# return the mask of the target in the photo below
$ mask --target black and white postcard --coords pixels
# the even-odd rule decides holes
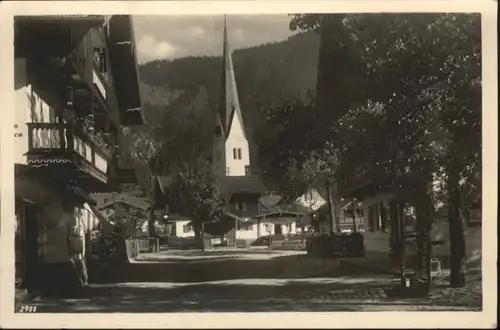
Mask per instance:
[[[7,327],[156,327],[237,328],[496,327],[497,172],[497,70],[496,1],[462,1],[16,1],[1,3],[1,242],[1,325]]]

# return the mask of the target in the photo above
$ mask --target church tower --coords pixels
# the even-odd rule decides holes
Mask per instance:
[[[215,120],[213,159],[216,173],[223,176],[241,176],[250,175],[249,143],[247,139],[240,106],[236,84],[231,52],[229,48],[227,33],[226,19],[224,16],[223,49],[223,59],[221,89],[221,93],[219,105]]]

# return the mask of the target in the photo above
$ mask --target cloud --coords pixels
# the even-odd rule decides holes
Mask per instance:
[[[189,37],[197,39],[205,36],[206,32],[203,28],[197,25],[193,25],[195,26],[190,26],[186,31],[186,35]]]
[[[177,51],[178,51],[178,47],[173,45],[168,42],[164,40],[160,41],[154,37],[148,34],[145,34],[140,37],[137,47],[138,55],[140,62],[144,62],[159,59],[169,58],[174,57]]]
[[[171,59],[188,56],[217,56],[222,54],[223,15],[175,15],[167,16],[152,15],[148,16],[134,16],[134,26],[137,40],[139,40],[138,47],[139,62],[144,62],[162,58]],[[287,15],[227,15],[227,24],[230,47],[233,50],[261,45],[270,42],[281,41],[294,34],[288,27],[290,19]]]

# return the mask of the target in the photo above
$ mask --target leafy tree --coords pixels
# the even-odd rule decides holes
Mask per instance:
[[[108,219],[114,226],[115,231],[126,238],[132,236],[136,235],[137,231],[141,229],[147,219],[146,212],[140,209],[118,203],[114,205],[115,213],[108,217]]]
[[[480,140],[478,120],[480,108],[480,69],[480,36],[478,16],[449,14],[411,15],[364,15],[345,15],[339,24],[339,16],[331,18],[325,16],[321,18],[321,29],[325,30],[325,22],[331,22],[329,36],[338,34],[336,43],[346,47],[366,73],[359,85],[366,86],[367,95],[358,94],[347,103],[347,112],[340,111],[341,119],[333,131],[333,150],[340,150],[340,162],[345,169],[357,165],[368,175],[388,174],[393,179],[392,186],[399,194],[412,201],[417,207],[418,252],[420,261],[419,275],[424,291],[428,290],[430,246],[429,231],[432,218],[432,194],[429,187],[433,177],[443,167],[461,174],[454,176],[455,185],[450,185],[450,196],[454,195],[457,180],[466,171],[477,183],[477,166],[479,158]],[[292,21],[295,27],[315,28],[317,19],[309,15],[298,15]],[[348,91],[336,85],[330,88],[334,98]],[[442,138],[440,130],[444,125],[450,138]],[[454,248],[452,254],[463,254],[464,248]],[[336,56],[325,59],[338,66]],[[475,138],[470,140],[462,138],[466,132]],[[456,197],[449,205],[457,205],[461,199]],[[454,246],[463,246],[463,239],[459,238]],[[366,103],[363,107],[352,103],[356,100]],[[339,79],[339,73],[332,73],[330,79]],[[325,93],[318,84],[318,96]],[[436,144],[446,151],[436,152]],[[456,153],[458,146],[462,152]],[[342,37],[348,35],[350,40]]]
[[[180,173],[174,176],[168,188],[167,194],[168,205],[171,212],[181,214],[190,218],[194,229],[196,239],[203,240],[204,226],[206,223],[210,223],[218,221],[222,215],[225,201],[220,192],[218,181],[212,170],[211,163],[201,156],[196,161],[195,165],[189,173]],[[204,248],[203,241],[201,247]]]
[[[403,118],[404,131],[387,141],[399,139],[405,145],[403,157],[390,159],[397,160],[397,164],[407,166],[415,178],[429,182],[432,174],[439,171],[441,166],[446,169],[449,211],[452,269],[451,283],[456,286],[465,285],[465,242],[463,232],[463,192],[473,190],[474,182],[477,186],[480,163],[480,149],[481,73],[480,56],[481,35],[479,15],[451,14],[437,15],[415,16],[399,15],[390,20],[369,16],[375,21],[363,23],[361,18],[351,20],[353,26],[375,23],[389,37],[385,39],[373,39],[377,43],[369,48],[362,60],[371,65],[372,88],[374,98],[398,110],[394,117]],[[421,243],[419,251],[423,259],[421,267],[426,269],[429,250],[425,241]],[[423,220],[416,223],[424,236],[433,216],[428,213]],[[461,189],[459,183],[462,179],[469,183],[469,189]],[[358,34],[357,41],[367,45],[368,41]],[[419,210],[426,209],[426,202]],[[409,161],[405,163],[406,155]]]
[[[156,194],[156,176],[165,175],[179,172],[185,167],[189,169],[199,155],[204,153],[204,145],[208,132],[204,124],[207,120],[207,111],[199,111],[199,107],[206,106],[202,104],[194,105],[185,109],[182,102],[173,101],[162,108],[163,115],[153,112],[148,112],[154,114],[146,124],[142,126],[122,128],[121,137],[124,152],[123,156],[135,166],[138,177],[139,184],[146,192],[151,204],[156,205],[160,200]],[[157,236],[155,228],[155,219],[152,208],[148,215],[148,227],[151,238]]]
[[[324,15],[322,14],[291,14],[291,20],[289,24],[289,28],[291,31],[302,30],[310,30],[319,31],[321,24],[321,20]]]

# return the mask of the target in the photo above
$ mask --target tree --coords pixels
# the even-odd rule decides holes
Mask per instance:
[[[191,168],[199,155],[205,153],[205,143],[209,130],[206,129],[207,114],[208,112],[194,106],[185,108],[182,98],[172,101],[162,108],[161,116],[158,109],[148,112],[151,118],[146,118],[146,125],[131,127],[124,127],[121,132],[122,150],[125,150],[123,157],[136,168],[139,184],[144,190],[152,205],[156,207],[159,196],[155,196],[157,176],[167,175]],[[150,238],[157,236],[155,225],[156,220],[153,215],[154,207],[152,207],[148,215],[148,225]],[[151,110],[152,105],[146,105],[147,109]],[[207,107],[203,103],[200,107]]]
[[[324,22],[331,21],[332,35],[338,34],[337,42],[347,48],[366,74],[360,82],[360,86],[366,86],[366,95],[358,94],[348,102],[342,102],[348,109],[333,131],[333,148],[340,151],[340,167],[351,168],[356,164],[366,173],[384,173],[391,176],[393,189],[417,206],[417,251],[420,261],[418,278],[424,292],[428,291],[430,249],[429,232],[432,219],[433,195],[430,188],[433,176],[445,162],[450,169],[459,163],[456,157],[444,162],[435,149],[440,129],[444,123],[443,118],[455,116],[454,125],[445,125],[454,137],[441,145],[449,152],[459,146],[463,147],[460,158],[479,159],[477,137],[467,144],[458,140],[459,133],[470,132],[474,138],[478,136],[477,114],[480,107],[471,104],[471,95],[480,95],[480,90],[470,86],[478,86],[478,39],[478,16],[433,14],[427,15],[393,15],[365,14],[361,15],[345,15],[342,19],[321,17],[321,29],[325,29]],[[292,21],[295,27],[317,28],[318,15],[298,15]],[[331,87],[333,101],[349,91],[336,84],[336,88]],[[459,173],[474,167],[477,161],[472,160],[457,167]],[[348,59],[344,56],[337,59],[325,58],[334,65],[339,65],[338,59]],[[333,72],[331,79],[343,78],[337,73]],[[318,83],[318,98],[329,91],[320,92]],[[459,204],[459,198],[455,198],[450,204]],[[465,65],[467,58],[472,65]],[[456,85],[450,89],[450,82]],[[342,129],[342,124],[350,130]],[[356,105],[352,101],[362,102]]]
[[[121,150],[125,150],[122,155],[124,161],[128,161],[135,168],[138,179],[138,183],[145,192],[147,197],[150,201],[151,207],[147,215],[148,223],[149,237],[157,237],[154,224],[155,219],[153,214],[156,196],[154,190],[156,185],[155,180],[158,173],[161,156],[161,151],[164,146],[164,142],[159,142],[153,133],[153,126],[148,125],[133,127],[123,127],[120,135],[122,146]]]
[[[212,170],[211,164],[205,158],[201,157],[196,160],[194,168],[188,173],[179,173],[173,177],[166,194],[170,211],[175,213],[179,213],[192,219],[192,224],[195,231],[195,235],[196,239],[201,240],[201,247],[204,249],[203,237],[205,224],[219,221],[223,213],[223,209],[225,204],[225,200],[221,195],[217,179]]]
[[[446,58],[440,71],[443,78],[447,80],[448,85],[434,91],[434,97],[441,110],[439,114],[441,134],[441,138],[435,146],[441,155],[440,163],[444,171],[444,189],[448,192],[449,224],[450,228],[451,266],[450,282],[451,286],[465,286],[466,282],[465,275],[466,271],[465,266],[466,250],[464,233],[465,219],[470,208],[479,198],[481,190],[481,100],[482,95],[481,82],[481,21],[479,15],[449,15],[443,17],[439,28],[454,37],[446,39],[446,48],[456,50],[453,55]]]
[[[131,236],[135,236],[138,230],[140,230],[146,221],[146,213],[144,210],[121,204],[114,206],[115,213],[108,217],[108,219],[114,226],[115,232],[121,235],[126,238]]]

